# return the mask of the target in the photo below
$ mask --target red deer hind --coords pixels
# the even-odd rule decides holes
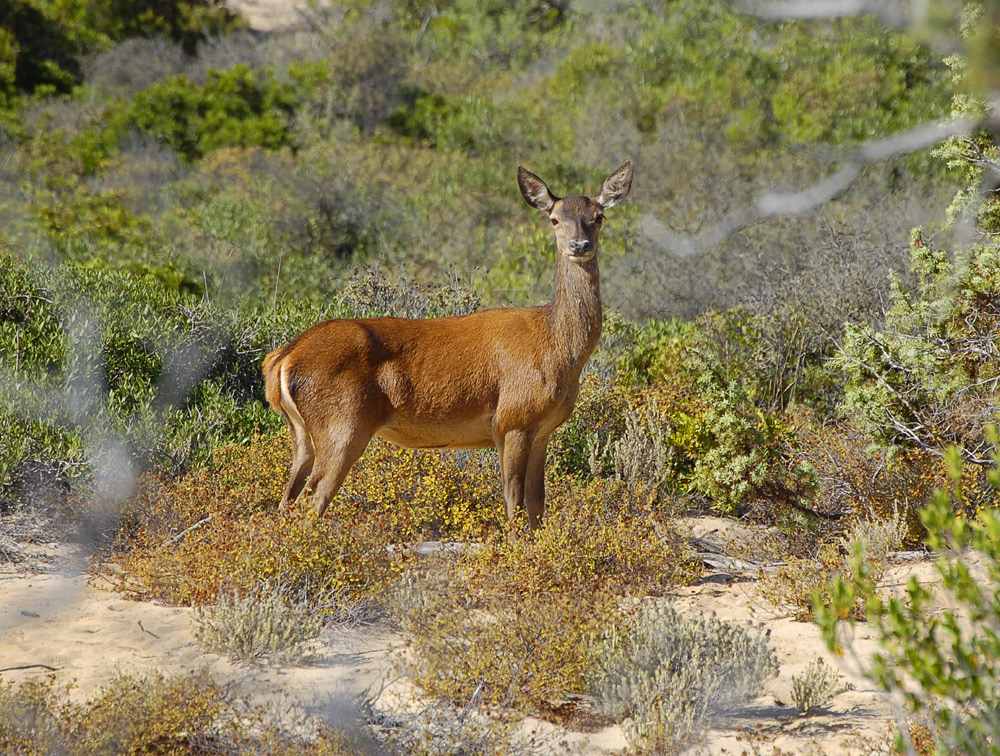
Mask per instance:
[[[282,505],[295,501],[304,491],[310,491],[321,515],[374,435],[408,448],[454,449],[496,446],[500,459],[507,518],[525,508],[531,529],[541,525],[544,508],[544,465],[549,437],[570,415],[578,395],[580,373],[601,335],[602,315],[597,254],[604,211],[624,201],[631,189],[632,163],[628,161],[606,179],[598,196],[555,197],[540,178],[519,166],[518,183],[525,202],[545,214],[553,226],[557,243],[556,292],[552,302],[543,306],[491,309],[467,315],[426,319],[384,318],[327,320],[310,327],[285,346],[268,354],[263,363],[268,403],[287,419],[294,448],[290,476]]]

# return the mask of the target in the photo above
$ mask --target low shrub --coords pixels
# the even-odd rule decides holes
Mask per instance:
[[[266,657],[275,663],[294,664],[301,661],[307,654],[307,645],[319,635],[323,628],[323,616],[316,610],[315,601],[296,600],[281,586],[270,580],[253,588],[244,595],[221,592],[212,608],[198,608],[195,617],[195,638],[208,651],[223,654],[240,663],[254,663]]]
[[[107,558],[121,569],[112,577],[117,589],[133,597],[156,598],[176,604],[201,604],[213,602],[221,589],[243,595],[270,580],[282,585],[289,593],[324,607],[331,593],[344,602],[377,602],[394,580],[405,551],[391,548],[401,531],[384,512],[360,509],[343,497],[336,498],[327,517],[321,518],[308,506],[278,510],[290,453],[284,436],[254,437],[248,445],[226,449],[215,457],[215,463],[173,482],[147,477],[139,495],[123,512],[118,536]]]
[[[644,595],[687,580],[697,572],[682,541],[651,494],[643,495],[620,481],[596,481],[585,488],[563,479],[550,485],[550,503],[544,527],[527,538],[516,522],[511,530],[500,530],[484,543],[469,547],[458,555],[440,556],[437,565],[408,573],[396,605],[403,627],[412,635],[414,680],[427,692],[464,706],[474,699],[481,703],[546,711],[552,709],[569,692],[582,692],[599,653],[599,637],[624,624],[628,613],[621,597],[626,594]]]
[[[620,723],[634,751],[639,753],[678,754],[704,730],[713,711],[744,702],[759,694],[763,683],[777,674],[778,662],[773,650],[767,645],[768,633],[733,625],[702,615],[683,618],[668,604],[646,602],[626,627],[615,628],[605,635],[591,681],[591,687],[600,711]]]
[[[406,540],[480,540],[502,528],[504,513],[500,471],[497,456],[493,450],[444,452],[403,449],[375,438],[350,474],[338,496],[346,506],[365,511],[382,513],[400,538]]]
[[[808,500],[809,506],[822,514],[851,521],[864,520],[880,520],[898,513],[906,523],[908,539],[918,540],[922,529],[918,515],[919,509],[930,501],[934,490],[947,482],[946,469],[939,458],[923,450],[899,449],[893,453],[872,447],[870,438],[851,422],[823,423],[807,411],[796,414],[796,434],[789,451],[791,462],[814,482]]]
[[[835,669],[824,664],[823,659],[818,657],[810,663],[802,675],[792,677],[792,700],[802,713],[806,714],[812,709],[826,707],[837,695],[853,688],[850,684],[839,686],[840,676]]]
[[[475,702],[463,707],[441,700],[421,701],[417,710],[412,706],[400,706],[387,710],[382,702],[369,699],[364,702],[366,716],[385,754],[391,756],[536,756],[554,753],[549,743],[541,743],[539,738],[526,739],[518,733],[518,722],[507,719],[479,716],[473,709]]]
[[[851,557],[860,558],[869,577],[876,585],[882,581],[889,562],[889,554],[901,547],[906,531],[906,522],[898,509],[889,517],[854,521],[835,542],[823,542],[813,554],[803,557],[796,556],[786,557],[784,564],[769,570],[761,570],[758,582],[758,593],[779,613],[789,614],[799,621],[812,620],[814,601],[819,600],[826,606],[834,600],[829,588],[830,577],[848,572]],[[860,601],[853,609],[854,617],[864,618],[864,605]]]
[[[537,574],[517,574],[504,564],[485,571],[477,562],[485,555],[475,554],[437,565],[433,570],[409,575],[401,588],[398,609],[404,629],[410,634],[414,657],[411,673],[416,683],[427,693],[459,705],[489,705],[548,712],[559,704],[567,691],[582,691],[588,672],[596,662],[597,639],[607,627],[621,621],[621,612],[613,595],[597,586],[575,585],[570,589],[543,583]]]
[[[569,479],[554,479],[550,484],[544,527],[529,539],[522,538],[495,542],[494,553],[484,558],[486,563],[499,562],[509,564],[511,572],[516,574],[535,573],[543,583],[568,589],[578,585],[598,585],[618,595],[641,595],[660,594],[668,587],[689,583],[699,576],[701,568],[674,522],[671,510],[659,501],[655,489],[614,479],[600,479],[581,486]]]
[[[254,754],[349,756],[359,753],[359,744],[344,734],[322,725],[300,728],[279,723],[273,713],[264,707],[247,705],[240,697],[236,688],[220,684],[203,671],[168,677],[156,671],[145,676],[123,675],[115,678],[83,703],[70,702],[67,691],[56,688],[53,678],[30,680],[18,686],[0,683],[0,751],[29,756],[59,753],[68,756],[98,756],[104,754],[160,754],[167,756]]]
[[[798,621],[806,622],[812,619],[814,595],[823,593],[829,582],[831,575],[839,573],[845,568],[846,558],[835,544],[825,543],[820,545],[816,553],[807,557],[789,557],[783,563],[769,570],[760,569],[757,587],[758,595],[780,615],[792,617]],[[825,601],[831,598],[826,594]],[[859,606],[856,611],[862,611]]]

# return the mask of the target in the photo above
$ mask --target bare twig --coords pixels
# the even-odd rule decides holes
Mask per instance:
[[[182,531],[172,538],[170,539],[160,546],[160,549],[166,548],[175,544],[180,541],[189,533],[200,528],[212,520],[212,515],[208,515],[203,519]]]
[[[39,663],[31,664],[12,666],[4,668],[0,668],[0,673],[4,672],[39,668],[45,669],[51,671],[57,671],[61,668]]]
[[[736,232],[756,221],[770,218],[802,215],[839,196],[850,186],[866,165],[900,155],[910,153],[939,143],[949,137],[965,133],[981,125],[982,121],[971,118],[957,118],[947,117],[888,136],[864,143],[842,158],[840,169],[800,191],[787,193],[767,192],[757,197],[752,204],[732,210],[719,222],[697,235],[689,235],[673,231],[649,213],[641,219],[646,235],[666,252],[682,257],[706,252]]]
[[[790,19],[821,19],[838,18],[865,14],[876,16],[886,25],[895,27],[904,26],[916,20],[904,10],[902,3],[894,3],[883,0],[782,0],[770,2],[744,2],[739,4],[742,11],[762,18],[779,20]]]

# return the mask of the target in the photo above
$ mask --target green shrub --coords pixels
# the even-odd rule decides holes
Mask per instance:
[[[425,143],[429,146],[451,151],[459,150],[475,155],[485,155],[499,150],[510,151],[528,142],[528,134],[537,133],[537,128],[532,130],[534,113],[516,101],[495,101],[482,97],[470,97],[450,100],[437,93],[418,90],[406,93],[407,104],[390,113],[385,123],[397,133],[410,139],[412,143]]]
[[[713,617],[697,615],[684,619],[667,604],[646,603],[624,629],[606,634],[591,683],[599,710],[622,725],[632,749],[637,753],[676,754],[684,750],[706,727],[712,711],[740,704],[760,694],[762,684],[777,674],[778,662],[773,650],[767,644],[768,634],[719,621]]]
[[[1000,516],[994,507],[982,509],[974,519],[957,516],[954,511],[964,509],[957,489],[941,491],[920,514],[928,531],[928,545],[940,554],[933,561],[938,580],[931,584],[921,584],[914,575],[908,579],[903,596],[882,597],[867,565],[857,555],[848,573],[835,579],[830,590],[835,600],[827,606],[817,602],[816,613],[829,648],[841,654],[846,640],[839,621],[851,618],[851,607],[863,601],[869,623],[875,628],[882,650],[875,655],[866,673],[885,690],[901,695],[914,719],[931,730],[936,753],[995,754],[1000,731],[996,714],[1000,705],[1000,644],[995,629],[1000,621]],[[961,480],[962,468],[959,453],[954,449],[949,455],[953,482]],[[994,454],[994,464],[988,472],[992,484],[1000,489],[1000,458]],[[997,441],[995,430],[990,433],[993,443]]]
[[[848,328],[838,361],[849,376],[843,408],[861,419],[875,439],[883,444],[928,450],[940,455],[949,444],[959,444],[968,460],[987,467],[989,446],[984,434],[985,425],[995,418],[998,406],[995,380],[1000,370],[1000,363],[992,351],[981,347],[997,339],[1000,317],[995,305],[1000,286],[1000,253],[994,246],[975,246],[966,267],[951,261],[947,253],[927,245],[918,229],[913,236],[912,261],[918,282],[912,294],[895,281],[883,330],[860,325]]]
[[[298,101],[304,93],[297,88],[307,76],[296,77],[298,70],[292,72],[292,81],[281,81],[271,68],[254,70],[242,64],[225,71],[209,71],[203,85],[195,86],[183,75],[170,78],[137,94],[122,117],[122,126],[132,126],[167,144],[189,160],[197,159],[210,151],[224,145],[238,146],[257,145],[272,149],[289,145],[292,139],[291,124]]]
[[[142,0],[138,2],[121,0],[59,0],[56,4],[81,13],[86,27],[98,31],[115,41],[135,37],[163,36],[180,43],[187,54],[194,54],[200,44],[209,38],[245,28],[247,23],[225,5],[212,0]]]

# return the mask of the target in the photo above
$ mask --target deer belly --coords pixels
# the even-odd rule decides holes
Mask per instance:
[[[490,414],[479,417],[453,419],[446,421],[422,421],[417,418],[401,417],[397,415],[376,431],[375,435],[385,440],[406,448],[441,449],[469,449],[493,446]]]

